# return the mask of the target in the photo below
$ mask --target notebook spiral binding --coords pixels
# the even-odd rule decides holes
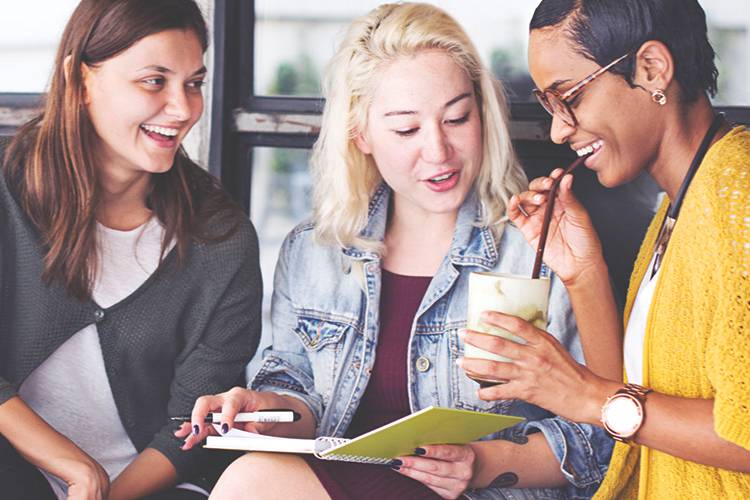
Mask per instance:
[[[347,443],[351,439],[330,437],[318,437],[316,440],[316,449],[313,455],[322,460],[342,461],[367,464],[374,464],[387,465],[391,463],[391,459],[384,458],[364,457],[352,455],[340,455],[334,454],[322,455],[323,452],[329,449]]]

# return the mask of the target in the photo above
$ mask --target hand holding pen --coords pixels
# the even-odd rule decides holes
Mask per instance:
[[[270,392],[260,392],[238,387],[236,387],[224,393],[202,396],[197,399],[190,416],[172,417],[172,420],[185,422],[174,434],[179,438],[186,439],[182,449],[187,450],[204,440],[208,434],[217,434],[213,424],[219,424],[220,434],[225,434],[234,427],[247,431],[264,434],[277,433],[272,431],[277,425],[288,426],[296,426],[304,416],[296,409],[289,408],[289,398]]]
[[[300,419],[300,414],[292,410],[282,409],[264,409],[251,412],[241,412],[236,414],[234,418],[234,423],[291,423]],[[217,412],[213,412],[204,417],[204,423],[222,423],[222,413]],[[192,422],[192,416],[176,416],[170,418],[170,420],[180,422]]]

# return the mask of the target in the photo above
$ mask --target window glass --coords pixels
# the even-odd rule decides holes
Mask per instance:
[[[311,183],[308,166],[311,151],[303,149],[293,149],[257,147],[253,151],[251,207],[250,214],[261,239],[274,247],[268,247],[271,257],[275,258],[275,254],[284,237],[297,223],[310,216],[311,206]]]
[[[305,0],[256,0],[255,80],[254,91],[257,95],[287,95],[320,96],[319,79],[324,67],[340,41],[346,27],[352,19],[367,12],[382,2],[370,0],[331,0],[327,2],[309,2]],[[444,9],[460,22],[474,42],[484,61],[505,84],[513,101],[524,101],[531,98],[530,91],[533,86],[528,75],[526,60],[526,48],[528,23],[538,2],[534,1],[493,3],[485,0],[435,0],[431,2]],[[719,90],[714,103],[724,105],[750,105],[750,56],[750,9],[746,9],[746,0],[702,0],[707,15],[711,39],[718,55],[717,62],[720,71]]]
[[[747,84],[750,80],[750,27],[750,10],[745,0],[702,0],[701,4],[706,12],[709,29],[709,38],[717,54],[716,63],[719,73],[718,85],[720,90],[714,100],[714,104],[725,105],[750,106],[750,88]]]
[[[305,0],[256,0],[255,80],[255,93],[259,95],[289,95],[320,96],[319,80],[322,72],[352,19],[367,12],[383,2],[368,0],[334,0],[326,2],[309,2]],[[433,4],[442,8],[455,17],[467,30],[485,62],[510,85],[516,99],[525,100],[529,98],[532,85],[526,69],[526,32],[535,2],[503,2],[502,7],[488,8],[492,4],[482,0],[433,0]]]
[[[0,21],[0,93],[42,93],[47,90],[58,45],[66,23],[80,0],[33,0],[32,1],[4,2]],[[203,165],[207,165],[208,153],[210,105],[211,90],[209,79],[208,85],[204,87],[205,109],[203,117],[196,125],[183,143],[189,154]],[[209,27],[212,23],[213,9],[213,0],[197,0]],[[211,69],[211,50],[206,54],[206,65]],[[18,122],[14,121],[9,126],[17,126]],[[0,121],[0,127],[7,124]]]
[[[24,2],[4,2],[0,19],[0,92],[18,92],[39,93],[44,91],[49,80],[56,49],[65,24],[79,0],[35,0]]]
[[[310,150],[256,147],[253,151],[251,204],[250,217],[258,233],[260,248],[260,258],[264,289],[263,306],[263,337],[258,354],[248,367],[248,374],[252,374],[259,366],[260,350],[270,342],[270,322],[269,318],[271,298],[273,287],[273,275],[280,248],[284,238],[293,227],[311,215],[311,180],[308,168]]]

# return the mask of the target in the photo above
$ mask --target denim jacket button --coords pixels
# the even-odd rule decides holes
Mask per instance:
[[[428,371],[430,367],[430,363],[429,359],[423,356],[420,356],[416,361],[416,367],[419,372],[424,372]]]
[[[100,322],[104,319],[105,314],[104,310],[100,309],[96,309],[94,312],[94,316],[95,322],[99,323]]]

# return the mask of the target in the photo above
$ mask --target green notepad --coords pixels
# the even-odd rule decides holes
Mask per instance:
[[[520,417],[431,406],[339,445],[318,453],[323,458],[345,459],[352,458],[383,459],[389,460],[398,456],[411,455],[417,447],[434,444],[466,444],[489,434],[497,432],[524,420]]]
[[[207,438],[206,447],[238,450],[301,453],[311,453],[322,459],[369,463],[387,464],[395,457],[413,454],[415,448],[426,445],[437,444],[465,444],[512,426],[524,420],[520,417],[431,406],[353,439],[322,437],[314,439],[301,439],[279,438],[249,433],[233,429],[225,436],[211,436]]]

